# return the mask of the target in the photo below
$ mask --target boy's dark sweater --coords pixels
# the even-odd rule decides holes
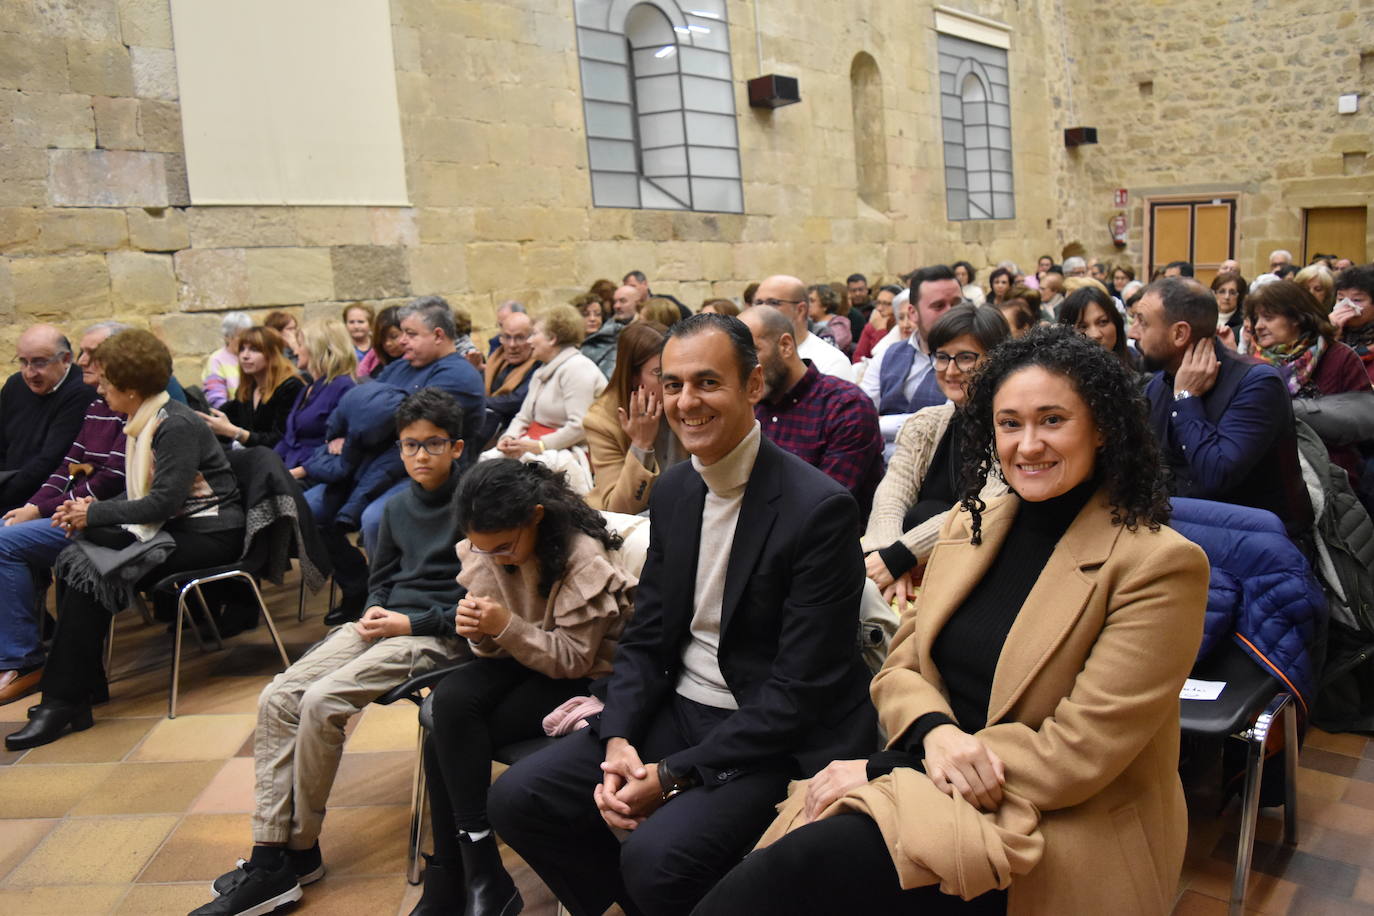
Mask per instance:
[[[454,636],[456,603],[466,592],[455,581],[461,568],[454,548],[461,537],[452,501],[460,475],[456,464],[451,468],[449,478],[437,489],[430,492],[412,480],[410,486],[387,502],[380,527],[376,559],[372,564],[366,606],[377,606],[407,615],[411,620],[412,636]]]

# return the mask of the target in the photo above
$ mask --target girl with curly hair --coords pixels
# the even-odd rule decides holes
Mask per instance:
[[[760,846],[701,902],[697,912],[716,914],[771,912],[1069,913],[1164,914],[1171,909],[1187,843],[1187,812],[1178,773],[1179,695],[1200,643],[1209,572],[1203,551],[1166,527],[1168,505],[1143,400],[1119,358],[1068,327],[1039,328],[994,350],[968,388],[960,512],[952,514],[931,557],[917,611],[906,615],[871,692],[889,741],[887,750],[866,760],[835,761],[794,792]],[[1012,492],[984,501],[979,493],[996,466]],[[817,868],[816,863],[843,859],[845,869]]]
[[[632,611],[636,579],[617,567],[607,552],[621,547],[620,537],[565,484],[564,476],[540,464],[500,459],[480,463],[463,478],[454,502],[460,528],[467,535],[456,547],[462,570],[457,580],[467,593],[457,606],[456,631],[468,640],[475,660],[456,669],[435,687],[432,700],[433,728],[425,750],[435,847],[426,872],[424,897],[415,913],[517,913],[519,894],[503,867],[487,818],[486,805],[493,748],[544,735],[543,718],[566,700],[587,693],[591,681],[608,675],[620,633]]]

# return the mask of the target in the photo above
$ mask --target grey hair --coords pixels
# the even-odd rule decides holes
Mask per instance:
[[[1063,271],[1067,274],[1068,271],[1080,268],[1086,269],[1087,264],[1084,258],[1075,256],[1065,259],[1062,265]]]
[[[253,321],[250,316],[241,311],[233,311],[224,315],[221,321],[221,337],[228,338],[235,335],[253,326]]]
[[[512,313],[526,313],[527,310],[523,304],[514,300],[505,300],[498,308],[498,312],[502,310]]]
[[[441,330],[449,340],[455,340],[457,336],[457,329],[452,309],[442,296],[430,295],[417,298],[399,309],[397,317],[399,322],[413,315],[418,316],[428,330]]]
[[[114,320],[105,320],[96,323],[90,326],[83,332],[82,336],[84,337],[92,333],[100,331],[106,331],[109,337],[126,330],[131,329],[130,325]]]
[[[1004,260],[997,265],[997,267],[1008,270],[1015,276],[1020,276],[1021,272],[1015,262],[1010,260]]]

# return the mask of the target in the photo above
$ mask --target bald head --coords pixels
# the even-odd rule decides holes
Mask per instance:
[[[739,316],[749,327],[757,343],[761,341],[776,344],[783,335],[795,334],[792,324],[778,309],[766,306],[754,306],[744,310]]]
[[[64,378],[70,366],[72,356],[70,343],[58,328],[49,324],[39,324],[30,327],[21,334],[16,348],[24,382],[36,396],[50,394]]]
[[[796,336],[791,321],[777,308],[761,305],[745,309],[738,317],[750,330],[764,375],[765,399],[777,401],[806,374],[807,368],[797,351]]]
[[[613,296],[613,301],[612,305],[614,318],[621,323],[627,323],[633,320],[637,315],[639,306],[645,297],[640,288],[634,285],[626,284],[617,288]]]
[[[754,297],[754,304],[766,303],[780,311],[793,326],[793,333],[799,344],[809,333],[806,323],[806,285],[798,278],[787,275],[775,275],[767,278],[760,283]]]

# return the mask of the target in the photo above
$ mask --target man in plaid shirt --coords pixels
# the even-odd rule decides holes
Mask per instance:
[[[752,332],[765,382],[764,398],[754,407],[764,435],[776,444],[824,472],[851,491],[859,505],[862,518],[866,520],[877,485],[884,473],[883,440],[874,403],[857,385],[823,373],[798,354],[792,324],[779,310],[762,305],[746,309],[740,316]]]

